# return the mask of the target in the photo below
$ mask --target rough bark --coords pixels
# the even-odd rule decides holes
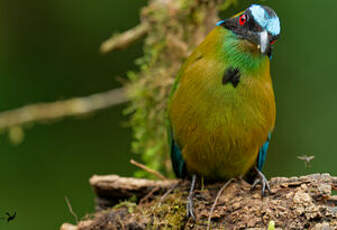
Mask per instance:
[[[271,178],[270,183],[272,193],[262,198],[259,187],[252,191],[250,185],[243,180],[237,179],[228,185],[220,196],[212,214],[210,211],[218,192],[224,183],[207,184],[203,187],[199,184],[194,193],[194,209],[196,216],[196,221],[186,217],[186,199],[190,182],[174,180],[159,181],[131,178],[123,178],[115,175],[107,176],[94,176],[90,180],[97,197],[97,211],[91,218],[79,222],[77,226],[66,224],[62,226],[61,230],[84,230],[137,229],[206,229],[208,225],[208,218],[211,213],[211,229],[265,229],[271,221],[275,222],[276,229],[337,229],[337,196],[332,194],[337,188],[337,177],[333,177],[328,174],[315,174],[307,176],[286,178],[281,177]],[[168,189],[172,191],[167,194]]]
[[[133,197],[140,199],[145,197],[153,191],[160,193],[164,192],[170,188],[170,187],[179,182],[176,180],[163,180],[157,181],[144,179],[132,178],[119,177],[118,175],[114,175],[100,176],[94,175],[90,180],[90,184],[94,189],[96,196],[96,210],[103,210],[117,204],[121,201],[129,199]]]

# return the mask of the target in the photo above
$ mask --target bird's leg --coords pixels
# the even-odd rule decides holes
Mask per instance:
[[[268,192],[271,193],[270,185],[269,185],[268,181],[262,172],[256,167],[255,168],[255,169],[257,173],[257,177],[252,185],[252,189],[254,189],[259,182],[262,186],[261,193],[263,197],[265,194],[265,188],[267,188]]]
[[[192,177],[192,180],[190,189],[189,194],[187,199],[188,199],[186,207],[187,213],[187,217],[192,217],[193,221],[194,220],[196,219],[194,214],[193,207],[193,193],[196,181],[196,176],[195,173]]]

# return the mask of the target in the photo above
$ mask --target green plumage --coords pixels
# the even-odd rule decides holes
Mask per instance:
[[[233,177],[245,175],[256,163],[259,150],[264,144],[274,127],[275,117],[275,103],[269,67],[269,58],[261,54],[256,44],[246,40],[240,39],[231,31],[219,26],[215,28],[195,50],[183,65],[176,78],[169,101],[168,110],[168,123],[171,148],[171,155],[176,175],[180,177],[195,174],[212,179],[227,179]],[[240,70],[240,78],[237,86],[230,83],[223,84],[223,77],[229,67]]]

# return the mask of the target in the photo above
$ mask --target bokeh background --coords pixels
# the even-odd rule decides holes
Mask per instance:
[[[85,0],[37,0],[33,1],[19,0],[1,0],[0,17],[0,112],[29,104],[39,102],[47,102],[100,92],[120,86],[116,76],[124,77],[127,71],[136,69],[133,59],[142,56],[142,41],[138,42],[127,50],[114,52],[107,55],[100,55],[98,49],[100,44],[114,32],[126,30],[139,22],[139,10],[147,1],[123,0],[103,0],[99,1]],[[129,164],[129,159],[134,156],[130,153],[131,129],[125,126],[127,119],[123,114],[124,104],[84,117],[67,119],[47,124],[37,124],[25,130],[25,138],[19,146],[10,142],[7,135],[0,135],[0,216],[4,216],[5,212],[17,212],[17,218],[10,223],[0,220],[0,229],[10,230],[33,229],[58,229],[63,222],[74,222],[64,200],[64,196],[68,196],[75,212],[81,217],[94,210],[93,193],[88,184],[88,178],[94,174],[119,174],[123,176],[132,176],[135,168]],[[262,3],[273,7],[280,16],[282,25],[282,36],[274,50],[272,65],[272,72],[277,104],[277,123],[265,168],[265,172],[268,177],[277,176],[292,176],[318,172],[326,172],[336,175],[337,148],[336,141],[337,94],[336,90],[337,80],[336,68],[337,54],[337,21],[335,17],[337,1],[331,0],[320,1],[314,0],[269,0]],[[315,155],[310,168],[305,168],[304,163],[295,157],[302,154]],[[240,5],[221,15],[224,17],[243,9],[254,1],[242,1]]]

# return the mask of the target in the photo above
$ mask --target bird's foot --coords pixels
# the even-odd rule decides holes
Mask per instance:
[[[194,175],[193,174],[192,179],[191,185],[189,193],[187,200],[186,208],[187,212],[187,217],[193,217],[191,218],[195,221],[196,220],[195,215],[193,209],[193,193],[196,181],[196,175]]]
[[[257,177],[253,184],[252,185],[251,190],[255,189],[255,188],[257,184],[261,184],[262,186],[261,191],[261,195],[264,196],[265,196],[265,190],[267,187],[268,192],[271,193],[270,185],[269,185],[268,181],[262,172],[257,168],[255,168],[255,169],[257,173]]]

